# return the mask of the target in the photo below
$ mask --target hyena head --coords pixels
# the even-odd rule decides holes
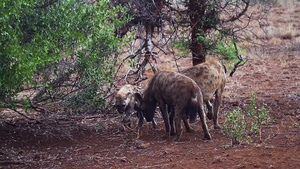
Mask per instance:
[[[129,102],[130,102],[129,93],[128,93],[124,95],[118,94],[117,93],[116,101],[115,105],[119,113],[122,114],[125,112],[125,109]]]
[[[125,111],[126,105],[128,105],[129,101],[128,94],[124,95],[126,96],[118,95],[117,94],[116,100],[116,104],[115,104],[117,109],[120,114],[123,114]]]
[[[116,96],[116,100],[115,104],[116,108],[120,114],[126,113],[124,118],[123,121],[124,122],[130,122],[131,115],[134,111],[134,94],[138,92],[140,92],[138,86],[127,84],[128,85],[124,85],[117,93]]]
[[[126,85],[125,85],[117,92],[116,101],[115,105],[119,113],[122,114],[126,111],[126,109],[130,103],[131,102],[131,98],[134,93],[132,92],[134,92],[134,88],[135,86],[128,84]]]
[[[153,120],[157,103],[156,100],[146,97],[148,96],[147,94],[145,98],[145,93],[148,91],[145,91],[144,96],[143,98],[139,93],[136,93],[135,95],[136,105],[136,109],[137,107],[138,111],[141,111],[147,122],[149,122]]]

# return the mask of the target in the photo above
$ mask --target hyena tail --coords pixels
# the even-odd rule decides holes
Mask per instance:
[[[192,98],[191,97],[187,110],[187,114],[190,119],[190,123],[191,122],[195,121],[198,113],[199,104],[197,96]]]

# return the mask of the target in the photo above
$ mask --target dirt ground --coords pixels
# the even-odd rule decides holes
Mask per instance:
[[[212,140],[203,140],[203,132],[199,120],[191,125],[196,131],[192,133],[184,132],[180,142],[173,141],[174,137],[167,140],[161,138],[165,131],[161,116],[157,115],[158,123],[158,129],[153,129],[151,123],[144,123],[139,133],[123,126],[120,122],[120,115],[114,112],[81,116],[55,115],[48,115],[46,121],[44,117],[33,114],[29,116],[38,120],[25,119],[14,113],[3,111],[0,114],[0,168],[196,168],[299,168],[300,164],[300,47],[299,34],[290,39],[282,40],[280,45],[266,48],[252,48],[248,53],[249,58],[248,62],[237,70],[233,77],[229,77],[226,86],[219,115],[220,124],[223,124],[227,111],[239,106],[244,108],[248,105],[251,91],[256,93],[259,104],[265,103],[271,108],[270,115],[273,121],[263,126],[261,141],[256,135],[252,137],[253,142],[248,143],[244,139],[241,145],[234,147],[230,146],[230,141],[224,134],[223,130],[216,130],[212,128],[212,122],[208,120]],[[292,25],[296,31],[300,32],[299,13],[292,19],[299,20]],[[160,67],[169,64],[168,62],[163,62]]]

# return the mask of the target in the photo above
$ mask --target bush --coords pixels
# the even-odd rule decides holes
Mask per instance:
[[[256,97],[254,93],[251,93],[251,98],[250,100],[251,102],[247,109],[247,113],[249,116],[249,118],[247,118],[247,122],[249,127],[249,134],[259,134],[260,138],[261,136],[261,126],[266,120],[266,123],[269,117],[268,115],[269,111],[265,106],[268,106],[265,104],[261,107],[259,107],[257,101]]]
[[[245,136],[251,136],[249,135],[259,134],[260,141],[261,139],[261,127],[263,123],[268,123],[269,118],[269,109],[265,107],[268,106],[265,104],[261,107],[259,107],[257,101],[256,97],[254,93],[251,93],[250,100],[250,104],[247,108],[246,113],[247,111],[247,116],[245,116],[241,108],[239,106],[238,108],[233,110],[234,111],[228,111],[224,124],[224,127],[225,133],[232,141],[232,145],[239,145],[242,140]]]
[[[238,107],[239,108],[232,110],[234,111],[228,111],[224,124],[224,126],[225,134],[231,139],[232,143],[232,145],[239,145],[243,138],[246,134],[246,120],[244,115],[242,109]]]
[[[80,112],[92,111],[105,103],[106,91],[112,85],[112,78],[115,72],[114,67],[116,61],[116,57],[112,57],[119,47],[121,40],[113,35],[115,30],[125,22],[127,18],[119,19],[114,17],[119,13],[123,13],[125,9],[119,6],[109,9],[109,0],[102,0],[92,4],[81,0],[73,0],[51,1],[43,0],[35,1],[17,0],[13,1],[9,0],[2,0],[0,7],[0,18],[1,22],[0,29],[1,33],[0,40],[0,107],[7,107],[13,109],[17,106],[29,106],[34,108],[40,110],[46,106],[51,107],[54,111],[64,108],[71,111],[76,109]],[[20,101],[19,93],[23,91],[31,91],[30,95],[24,97]],[[60,105],[56,107],[52,106],[58,103]]]

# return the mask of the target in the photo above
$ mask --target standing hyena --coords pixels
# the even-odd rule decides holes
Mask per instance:
[[[143,91],[143,88],[137,86],[135,85],[127,84],[120,88],[116,95],[116,100],[115,105],[119,113],[122,114],[125,112],[125,115],[123,121],[125,123],[130,123],[131,121],[131,115],[136,111],[137,111],[137,115],[139,120],[138,124],[136,128],[138,129],[142,126],[143,122],[143,117],[141,112],[139,112],[136,106],[135,97],[135,93],[139,93],[140,95]],[[157,124],[156,123],[154,119],[153,118],[152,123],[154,128],[155,128]]]
[[[226,67],[219,62],[216,58],[211,58],[205,62],[194,66],[184,70],[181,73],[189,77],[195,81],[201,89],[203,97],[203,100],[206,104],[208,109],[208,113],[207,115],[209,119],[213,119],[215,129],[219,129],[220,127],[218,123],[218,113],[222,96],[224,89],[226,81]],[[214,94],[215,94],[214,105],[212,106],[210,102],[210,99],[212,99]],[[195,118],[196,114],[194,114]]]
[[[163,117],[165,123],[166,133],[165,137],[169,138],[170,134],[170,128],[171,126],[171,132],[174,132],[174,125],[170,126],[169,117],[167,110],[166,105],[170,108],[172,108],[172,113],[170,113],[175,115],[174,119],[176,128],[176,136],[175,140],[179,141],[182,135],[181,120],[183,120],[187,131],[192,131],[187,120],[187,114],[194,111],[198,112],[202,123],[202,127],[204,132],[204,137],[207,139],[211,139],[211,136],[208,130],[206,123],[206,118],[203,107],[203,98],[201,90],[195,82],[190,78],[179,73],[165,71],[161,71],[156,73],[148,85],[147,89],[144,91],[143,96],[136,94],[137,103],[138,105],[137,107],[141,110],[147,121],[151,121],[153,119],[157,102]]]

